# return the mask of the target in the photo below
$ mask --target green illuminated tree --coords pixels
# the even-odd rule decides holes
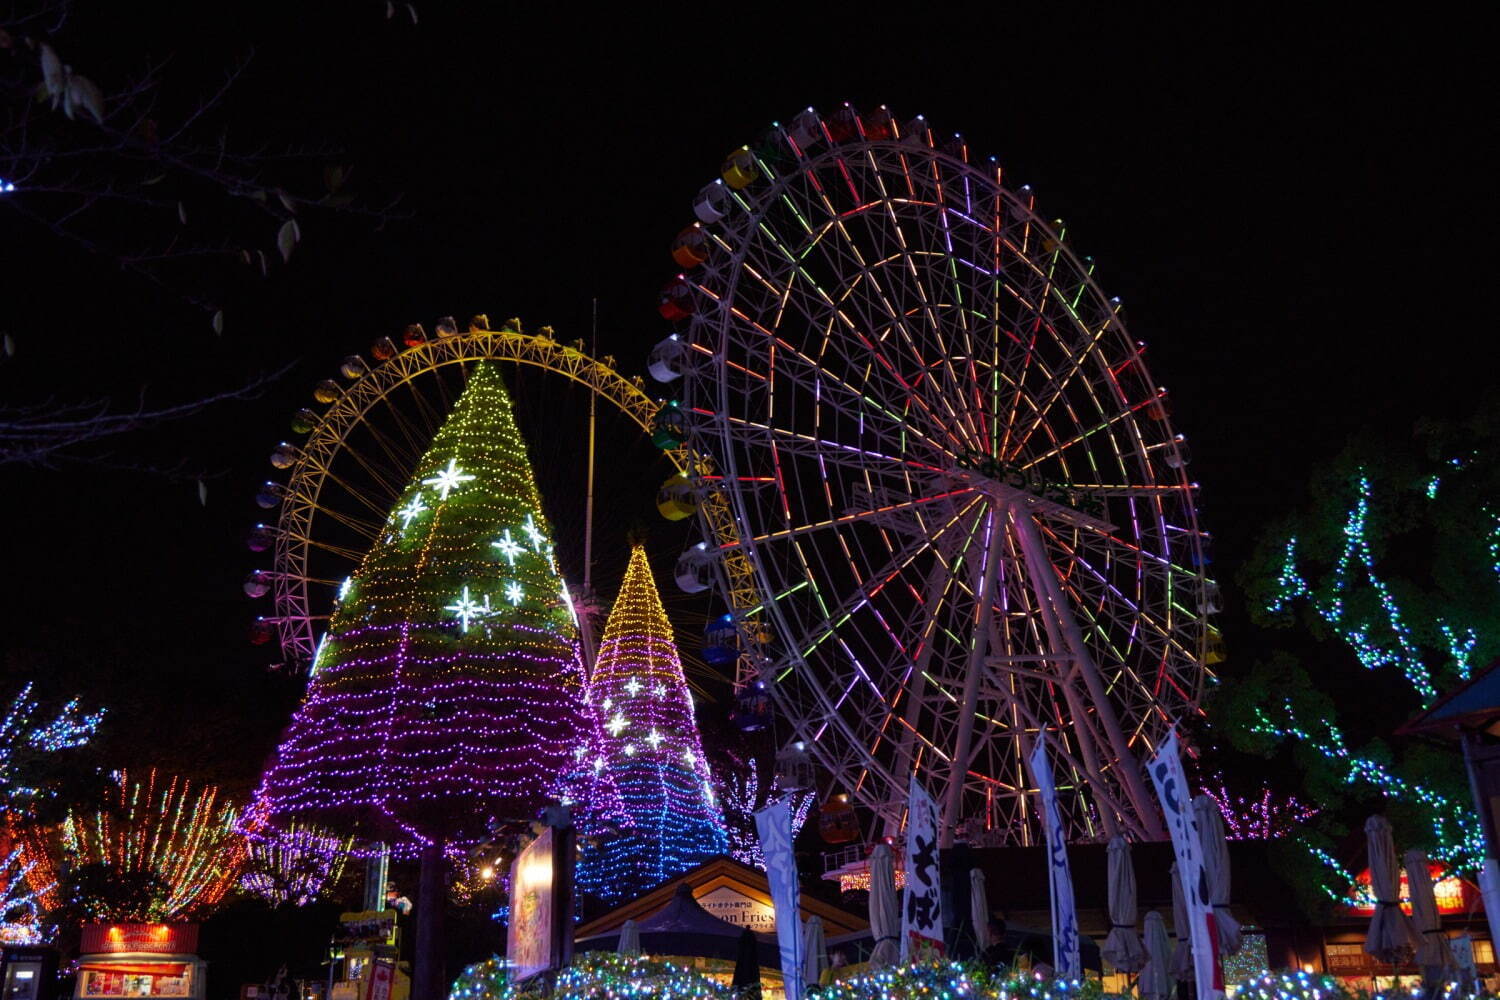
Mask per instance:
[[[1456,753],[1391,737],[1398,725],[1500,654],[1500,408],[1490,404],[1465,423],[1422,422],[1408,442],[1370,437],[1355,440],[1313,480],[1308,507],[1267,530],[1241,576],[1256,624],[1274,628],[1301,627],[1320,644],[1315,658],[1279,653],[1224,688],[1214,713],[1237,748],[1268,754],[1284,746],[1303,773],[1310,798],[1324,806],[1316,824],[1301,839],[1301,847],[1322,874],[1317,883],[1327,896],[1341,897],[1349,878],[1332,853],[1333,841],[1373,807],[1390,815],[1399,839],[1465,871],[1482,863],[1481,834]]]

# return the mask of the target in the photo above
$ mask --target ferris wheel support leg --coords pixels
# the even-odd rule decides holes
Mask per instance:
[[[1109,786],[1103,777],[1093,733],[1071,677],[1075,658],[1064,653],[1066,646],[1059,633],[1059,627],[1054,617],[1042,610],[1048,603],[1047,592],[1036,575],[1028,570],[1027,576],[1031,578],[1034,597],[1046,637],[1047,646],[1054,654],[1052,661],[1058,677],[1058,683],[1073,721],[1083,768],[1100,804],[1099,815],[1108,836],[1113,837],[1119,830],[1119,820],[1128,821],[1128,814],[1106,790]],[[1057,744],[1060,748],[1065,746],[1059,732]],[[1040,734],[1044,728],[1038,720],[1035,725]],[[1070,767],[1077,768],[1079,763],[1069,760]],[[1003,644],[995,642],[996,648],[1003,648]],[[1012,558],[1017,557],[1012,545]]]
[[[1051,561],[1047,558],[1042,538],[1031,513],[1019,504],[1011,504],[1013,518],[1022,547],[1028,573],[1045,591],[1043,614],[1054,619],[1069,647],[1108,739],[1125,792],[1148,839],[1163,840],[1166,836],[1152,798],[1146,790],[1141,768],[1125,737],[1096,665],[1089,654],[1082,632],[1058,584]]]
[[[990,626],[993,620],[994,592],[998,582],[998,564],[1004,530],[1004,507],[994,504],[988,514],[987,538],[983,562],[975,567],[977,619],[966,669],[964,686],[945,799],[939,843],[940,849],[953,847],[961,807],[964,781],[968,771],[976,710],[981,681],[984,676]]]

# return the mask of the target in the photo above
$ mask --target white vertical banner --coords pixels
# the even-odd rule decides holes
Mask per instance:
[[[904,860],[905,886],[903,895],[901,957],[903,962],[935,958],[945,952],[941,907],[938,843],[939,812],[937,804],[914,775],[910,783]]]
[[[795,856],[792,844],[792,813],[790,801],[784,799],[755,812],[755,820],[774,909],[775,924],[786,1000],[801,1000],[803,988],[801,945],[800,896]]]
[[[1218,938],[1204,864],[1200,837],[1191,803],[1191,793],[1181,763],[1177,738],[1174,730],[1150,760],[1148,770],[1162,808],[1174,850],[1181,888],[1186,908],[1198,1000],[1221,1000],[1224,996],[1223,976],[1218,953]],[[1180,941],[1183,936],[1182,929],[1175,929]]]
[[[1030,755],[1029,763],[1033,779],[1038,786],[1045,837],[1047,843],[1055,975],[1064,979],[1080,978],[1082,974],[1078,925],[1069,864],[1066,849],[1066,831],[1058,806],[1054,780],[1046,753],[1045,741],[1039,736]]]

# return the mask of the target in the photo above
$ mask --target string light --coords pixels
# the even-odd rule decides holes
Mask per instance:
[[[1269,787],[1264,787],[1256,798],[1250,799],[1232,794],[1220,775],[1215,786],[1205,786],[1199,790],[1210,797],[1218,807],[1225,824],[1226,838],[1234,840],[1265,840],[1284,837],[1319,814],[1319,809],[1306,805],[1293,796],[1278,799]]]
[[[246,830],[249,837],[246,871],[239,882],[242,888],[276,906],[288,903],[301,907],[317,900],[339,883],[354,844],[352,836],[342,838],[324,829],[308,824],[293,822],[284,830]]]
[[[1351,988],[1338,978],[1327,974],[1315,975],[1304,970],[1274,972],[1267,970],[1242,981],[1230,994],[1238,1000],[1352,1000],[1474,1000],[1486,994],[1481,990],[1463,991],[1457,982],[1447,981],[1431,989],[1398,987],[1371,993],[1361,988]]]
[[[44,863],[22,842],[2,837],[9,842],[9,849],[0,854],[0,944],[19,945],[38,945],[46,942],[49,929],[43,921],[48,897],[56,888],[55,880],[43,874]]]
[[[1341,770],[1345,783],[1352,785],[1362,784],[1374,788],[1393,800],[1420,804],[1431,826],[1432,842],[1431,856],[1465,870],[1475,870],[1483,864],[1483,833],[1470,808],[1423,784],[1400,776],[1379,760],[1352,752],[1347,746],[1342,732],[1330,720],[1320,719],[1316,725],[1304,725],[1298,718],[1289,699],[1279,706],[1276,719],[1263,705],[1255,708],[1251,730],[1278,739],[1292,739],[1327,758]],[[1323,889],[1337,898],[1338,891],[1326,884]],[[1345,881],[1342,869],[1333,868],[1335,875]],[[1332,859],[1320,857],[1326,864]]]
[[[590,698],[603,712],[616,705],[603,742],[603,756],[620,795],[628,826],[584,858],[578,878],[582,887],[607,900],[636,895],[728,849],[721,815],[712,798],[709,776],[678,652],[642,545],[634,546],[621,587],[605,626],[590,688]],[[660,686],[662,696],[641,694],[647,682]]]
[[[733,995],[728,987],[691,969],[653,957],[591,952],[579,957],[573,965],[560,971],[548,994],[553,1000],[729,1000]],[[516,1000],[537,996],[537,986],[531,982],[518,986],[509,982],[504,960],[497,956],[466,968],[455,982],[449,994],[449,1000]]]
[[[71,811],[61,827],[60,849],[68,871],[97,866],[112,884],[148,884],[149,899],[121,899],[108,892],[74,900],[94,919],[156,922],[187,919],[219,903],[239,876],[246,852],[245,840],[237,828],[237,813],[232,804],[220,800],[218,789],[210,785],[195,793],[188,780],[173,777],[160,781],[154,768],[143,782],[132,781],[126,771],[117,772],[106,805],[91,812]]]
[[[20,809],[35,799],[55,797],[53,792],[33,784],[34,778],[26,775],[26,765],[63,750],[81,747],[91,739],[104,715],[102,710],[92,713],[81,713],[79,699],[70,700],[50,722],[38,722],[39,703],[30,697],[34,686],[27,684],[13,700],[0,721],[0,804],[9,809]]]
[[[421,493],[430,507],[407,533],[375,542],[352,578],[355,598],[335,608],[321,665],[255,795],[269,823],[283,830],[293,819],[318,822],[347,833],[355,822],[372,821],[397,856],[410,856],[435,839],[461,846],[485,840],[494,819],[534,816],[549,800],[570,801],[581,832],[619,807],[606,773],[595,775],[599,730],[587,700],[575,618],[556,595],[566,590],[548,555],[550,528],[499,370],[480,363],[395,504],[402,510]],[[491,544],[498,538],[516,538],[519,530],[533,545],[509,558]],[[579,745],[589,752],[575,761]]]
[[[754,761],[743,761],[731,752],[715,772],[716,798],[722,805],[731,857],[743,864],[761,869],[765,867],[758,833],[754,820],[754,812],[767,802],[786,796],[780,786],[779,776],[773,777],[766,795],[762,799],[760,776]],[[792,816],[792,835],[794,840],[807,821],[815,800],[813,791],[791,792]]]

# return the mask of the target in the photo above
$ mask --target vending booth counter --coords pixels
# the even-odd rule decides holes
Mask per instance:
[[[206,963],[195,954],[198,943],[198,924],[88,924],[83,927],[75,1000],[126,997],[148,998],[159,997],[181,1000],[202,1000],[205,994]]]

